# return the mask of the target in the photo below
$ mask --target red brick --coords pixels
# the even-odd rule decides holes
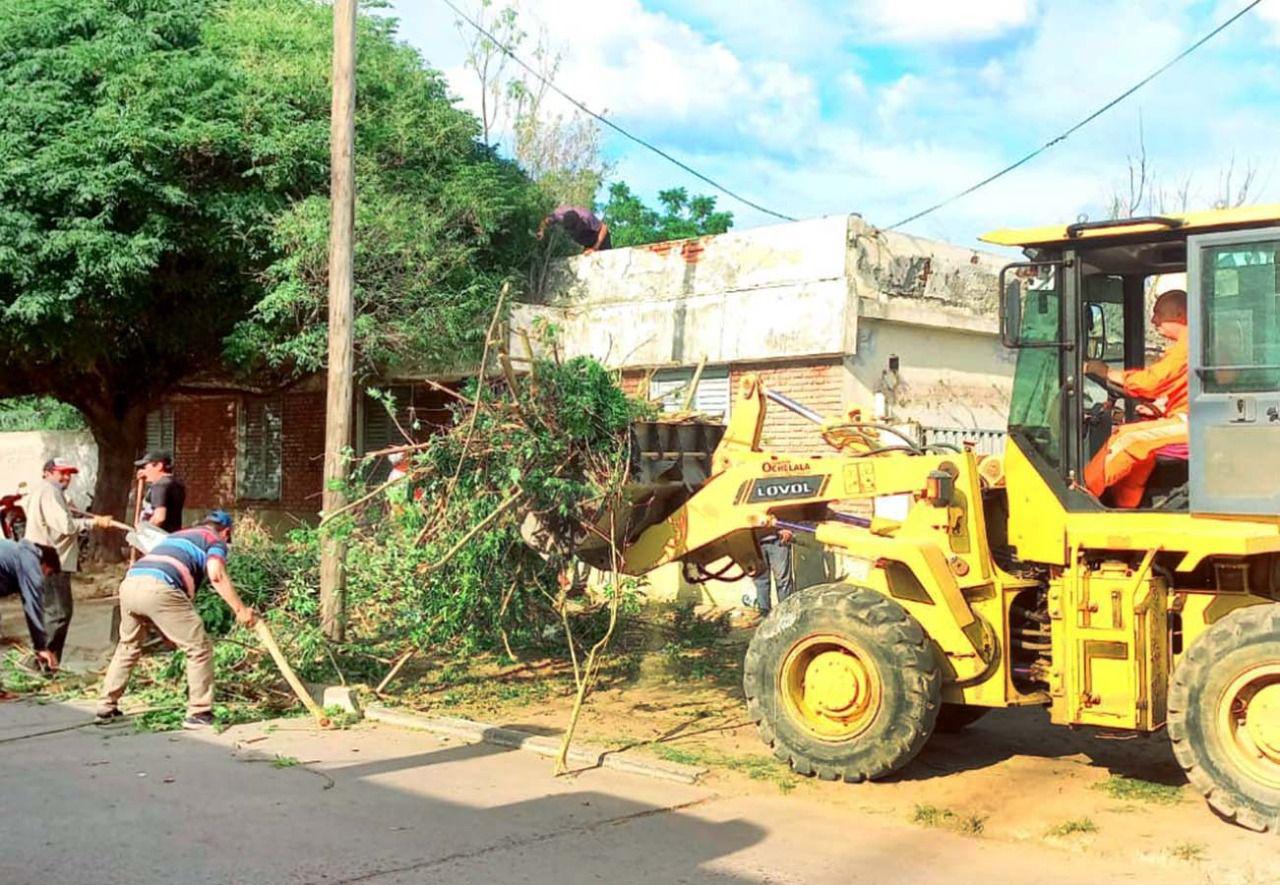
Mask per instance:
[[[237,411],[243,397],[233,394],[181,394],[168,399],[174,410],[175,440],[175,472],[187,483],[187,507],[194,512],[217,507],[286,511],[299,517],[313,516],[320,510],[323,479],[326,395],[323,389],[285,391],[279,394],[282,407],[281,446],[282,464],[281,493],[279,502],[241,501],[236,496]],[[453,398],[428,386],[417,387],[412,397],[413,413],[422,426],[415,436],[422,438],[447,426],[453,421],[449,406]],[[408,424],[407,408],[403,420]]]

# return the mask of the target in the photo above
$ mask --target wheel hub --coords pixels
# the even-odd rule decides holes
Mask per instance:
[[[779,676],[780,688],[786,710],[799,725],[819,739],[833,741],[845,740],[856,736],[869,727],[879,708],[882,687],[878,674],[864,652],[852,641],[843,636],[815,635],[801,640],[784,659]]]
[[[817,655],[809,666],[805,676],[805,697],[815,708],[831,716],[846,717],[856,710],[860,703],[864,705],[867,699],[867,678],[866,669],[858,659],[849,654],[839,651],[826,651]]]
[[[1260,689],[1248,703],[1245,725],[1250,737],[1260,753],[1274,763],[1280,764],[1280,683],[1272,683]]]
[[[1225,737],[1225,750],[1242,772],[1274,789],[1280,789],[1280,663],[1269,662],[1248,668],[1231,682],[1221,696],[1218,709],[1220,733]]]

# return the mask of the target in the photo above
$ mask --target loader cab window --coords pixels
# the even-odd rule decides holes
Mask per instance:
[[[1203,389],[1206,393],[1244,393],[1280,390],[1280,267],[1276,260],[1280,242],[1273,241],[1205,248],[1201,266],[1202,319]]]
[[[1009,431],[1027,444],[1055,471],[1062,466],[1062,367],[1063,351],[1059,344],[1062,338],[1062,266],[1056,264],[1009,267],[1004,277],[1007,298],[1016,297],[1021,306],[1020,316],[1010,317],[1010,323],[1016,323],[1019,348],[1010,405]]]
[[[1097,274],[1084,277],[1083,283],[1084,304],[1082,314],[1083,358],[1100,360],[1112,367],[1126,368],[1126,322],[1125,279],[1119,275]],[[1108,398],[1106,389],[1095,380],[1082,374],[1083,399],[1086,409]]]

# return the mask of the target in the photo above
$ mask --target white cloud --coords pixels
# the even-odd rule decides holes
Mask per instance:
[[[1255,11],[1256,15],[1271,27],[1270,43],[1275,44],[1280,44],[1280,0],[1264,0]]]
[[[1222,18],[1194,0],[1071,0],[941,4],[932,0],[861,0],[852,8],[835,0],[732,0],[661,0],[671,12],[654,11],[655,0],[599,0],[587,16],[560,0],[521,0],[528,16],[544,19],[553,42],[567,50],[558,81],[565,89],[706,174],[762,204],[799,217],[858,211],[874,224],[889,224],[961,190],[1043,143],[1178,52]],[[1232,159],[1258,166],[1262,202],[1280,186],[1274,153],[1280,68],[1259,51],[1260,23],[1241,23],[1117,108],[1022,169],[909,227],[913,233],[968,244],[982,230],[1098,216],[1113,181],[1123,177],[1126,154],[1135,151],[1141,110],[1151,158],[1167,181],[1191,176],[1200,203],[1217,188],[1217,172]],[[449,74],[452,89],[474,103],[473,77],[461,71],[461,40],[435,16],[419,11],[422,0],[399,0],[406,35]],[[637,146],[610,135],[606,147],[618,162],[616,175],[646,198],[671,185],[711,194],[711,188]],[[718,202],[745,227],[774,220],[721,195]],[[1280,0],[1265,0],[1257,10],[1280,35]],[[811,42],[786,16],[789,9],[809,27],[824,28]],[[982,58],[966,42],[999,34],[1012,38],[983,45]],[[849,46],[895,42],[862,54]]]
[[[681,20],[646,9],[639,0],[596,0],[589,15],[562,0],[524,0],[518,4],[523,29],[533,36],[543,27],[552,49],[563,50],[563,60],[556,78],[556,84],[591,108],[649,137],[662,137],[685,143],[698,139],[737,145],[746,140],[769,150],[792,151],[803,145],[804,133],[816,124],[820,108],[815,82],[786,62],[764,58],[745,60],[723,43],[710,39]],[[451,86],[467,108],[479,112],[478,91],[474,75],[463,66],[460,37],[449,64],[443,65]],[[531,35],[519,54],[532,54]],[[557,112],[569,107],[555,99]]]
[[[863,78],[855,71],[851,70],[839,75],[837,81],[845,97],[857,99],[865,98],[868,94],[867,86]]]
[[[1035,14],[1035,0],[859,0],[852,5],[851,13],[855,21],[870,32],[858,36],[875,42],[896,43],[928,43],[979,40],[997,36],[1011,29],[1028,24]]]
[[[878,91],[877,112],[883,125],[892,126],[901,113],[917,104],[926,90],[926,84],[916,74],[905,74],[891,84]]]

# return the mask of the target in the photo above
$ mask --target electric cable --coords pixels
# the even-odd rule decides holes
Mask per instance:
[[[973,193],[1025,164],[1065,140],[1077,131],[1119,104],[1191,54],[1260,4],[1263,0],[1254,0],[1166,63],[1050,141],[1013,163],[953,196],[908,217],[884,229],[893,230],[924,217]]]
[[[797,221],[795,217],[767,208],[737,193],[658,147],[630,132],[606,117],[592,110],[583,103],[566,92],[515,54],[513,50],[501,42],[489,31],[465,13],[451,0],[440,0],[462,20],[491,42],[493,46],[555,93],[584,113],[628,139],[658,155],[703,182],[731,198],[753,209],[785,221]]]

